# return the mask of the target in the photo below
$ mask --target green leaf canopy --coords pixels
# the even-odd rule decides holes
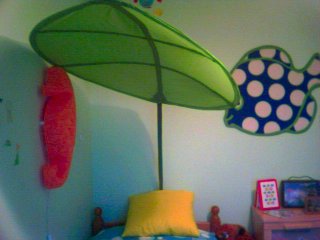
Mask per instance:
[[[114,90],[156,103],[158,110],[158,143],[159,185],[161,190],[163,185],[162,158],[162,103],[200,109],[225,109],[234,107],[238,103],[239,92],[229,73],[220,61],[177,29],[129,4],[114,0],[95,0],[66,10],[56,14],[40,22],[33,30],[30,36],[30,42],[35,51],[50,63],[57,66],[63,67],[66,71],[83,79]]]
[[[33,30],[30,37],[31,46],[45,59],[54,65],[61,66],[67,71],[83,79],[114,90],[153,102],[177,105],[191,108],[204,109],[224,109],[234,107],[238,101],[238,90],[227,70],[220,61],[181,32],[168,24],[151,16],[137,8],[129,4],[113,0],[95,0],[66,10],[56,14],[40,22]]]

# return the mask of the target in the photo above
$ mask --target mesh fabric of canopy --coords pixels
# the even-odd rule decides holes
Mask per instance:
[[[31,45],[42,57],[52,64],[62,67],[68,72],[93,83],[158,104],[159,128],[158,132],[159,136],[158,145],[160,154],[162,155],[161,125],[161,104],[163,103],[199,109],[225,109],[233,107],[238,103],[239,97],[238,90],[230,75],[222,63],[206,50],[193,41],[181,32],[168,24],[156,18],[129,4],[113,0],[95,0],[66,10],[56,14],[40,22],[33,30],[30,37]],[[158,159],[162,162],[162,156]]]

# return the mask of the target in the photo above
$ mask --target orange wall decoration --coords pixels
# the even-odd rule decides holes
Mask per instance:
[[[43,129],[43,135],[46,152],[47,161],[42,168],[42,177],[44,186],[49,189],[61,187],[65,182],[67,180],[71,164],[75,142],[76,128],[76,108],[74,95],[72,85],[70,80],[64,69],[57,67],[51,67],[46,70],[46,79],[42,89],[43,95],[47,97],[43,112],[43,118],[44,122]]]

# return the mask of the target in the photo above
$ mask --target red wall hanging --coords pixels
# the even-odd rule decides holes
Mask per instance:
[[[65,182],[67,180],[71,164],[75,142],[76,128],[76,111],[75,100],[72,85],[68,76],[62,68],[56,67],[47,68],[45,84],[42,87],[42,94],[47,97],[43,112],[43,118],[44,122],[43,129],[44,145],[45,145],[47,161],[42,168],[42,177],[44,186],[49,189],[61,187]]]

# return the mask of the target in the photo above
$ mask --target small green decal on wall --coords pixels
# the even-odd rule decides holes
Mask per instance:
[[[314,54],[304,68],[300,69],[296,69],[293,64],[292,60],[288,53],[280,47],[272,46],[263,46],[254,49],[245,54],[231,71],[233,77],[239,88],[242,97],[239,105],[234,108],[227,110],[224,118],[225,124],[229,127],[233,127],[248,134],[264,136],[277,135],[285,132],[290,133],[302,133],[308,130],[312,124],[316,115],[317,109],[316,101],[311,94],[314,89],[320,87],[320,53]]]
[[[8,139],[7,139],[4,144],[4,146],[9,147],[13,146],[12,145],[10,140]]]
[[[16,144],[16,155],[14,165],[16,166],[20,164],[20,158],[19,154],[20,146],[19,144]]]

